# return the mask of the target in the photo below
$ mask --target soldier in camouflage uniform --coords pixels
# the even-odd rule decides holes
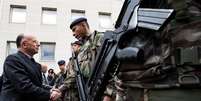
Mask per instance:
[[[94,60],[97,53],[98,47],[102,44],[100,43],[102,35],[102,34],[95,31],[92,34],[90,31],[89,25],[86,18],[79,18],[77,19],[71,23],[70,27],[73,33],[73,36],[82,42],[83,44],[78,55],[78,62],[80,66],[82,74],[83,74],[85,80],[87,80],[89,77],[91,72],[92,66],[92,60]]]
[[[56,88],[61,87],[59,86],[63,85],[64,81],[65,80],[67,76],[66,63],[64,60],[60,60],[59,62],[58,60],[58,66],[59,64],[60,71],[57,75],[54,86],[52,87]],[[63,101],[64,95],[62,94],[61,98],[57,99],[57,101]]]
[[[92,68],[92,64],[95,59],[99,46],[100,47],[103,34],[96,31],[95,30],[92,34],[90,31],[89,25],[86,18],[78,18],[71,23],[70,27],[73,33],[73,36],[79,40],[83,45],[80,47],[79,52],[77,55],[78,63],[79,63],[81,72],[84,78],[84,79],[86,83],[90,75]],[[64,85],[62,85],[59,89],[62,91],[64,91],[66,87],[64,86],[73,86],[72,84],[70,85],[67,84],[76,82],[75,79],[75,73],[73,72],[71,72],[66,81]],[[69,62],[69,68],[73,68],[71,66],[73,66],[74,63],[71,61]],[[68,93],[68,90],[65,92]],[[75,99],[75,101],[77,100],[79,99]],[[75,94],[77,97],[76,93]],[[74,71],[73,69],[72,71]],[[72,92],[74,92],[73,90]]]
[[[96,57],[97,51],[98,51],[100,46],[101,46],[101,41],[103,37],[103,33],[98,33],[100,32],[95,31],[92,33],[91,34],[90,29],[86,18],[79,18],[77,19],[71,23],[70,28],[72,29],[73,35],[74,37],[83,42],[83,46],[82,46],[78,55],[78,60],[81,70],[82,73],[86,82],[91,73],[92,67],[92,65]],[[111,98],[107,96],[112,94],[111,88],[110,90],[109,86],[108,89],[105,94],[104,99],[108,99],[104,101],[111,101]]]
[[[58,60],[58,66],[59,64],[60,71],[57,75],[57,76],[54,86],[57,88],[63,84],[64,80],[65,79],[67,75],[66,76],[67,73],[66,68],[66,64],[64,60],[60,60],[59,62]]]
[[[90,75],[92,68],[92,64],[95,59],[97,52],[97,51],[101,44],[101,41],[103,34],[96,31],[93,32],[93,34],[90,30],[90,28],[86,18],[78,18],[71,23],[70,27],[73,33],[73,36],[82,42],[83,44],[80,49],[80,51],[77,57],[81,72],[84,78],[84,79],[86,83]]]
[[[150,38],[149,37],[150,34],[154,34],[147,32],[141,32],[139,37],[134,37],[132,42],[133,44],[138,43],[145,43],[143,48],[145,52],[145,58],[143,63],[121,62],[120,67],[120,71],[116,79],[116,83],[118,90],[117,101],[200,101],[201,97],[201,91],[200,87],[201,83],[201,70],[200,63],[196,63],[192,62],[196,57],[188,60],[189,54],[187,57],[178,55],[182,52],[188,51],[193,54],[195,52],[194,49],[199,49],[201,42],[201,4],[200,0],[167,0],[168,6],[176,10],[176,17],[168,26],[163,32],[159,33],[153,33],[157,35],[157,36]],[[183,63],[177,61],[181,61],[182,59]],[[141,37],[144,40],[140,40]],[[150,2],[154,2],[153,0]]]
[[[67,66],[67,76],[64,81],[64,84],[59,87],[59,89],[63,94],[64,92],[64,97],[63,101],[79,101],[79,97],[77,89],[76,80],[75,76],[76,76],[75,72],[74,68],[75,69],[73,60],[71,59],[73,58],[70,58],[68,63]],[[82,45],[83,44],[79,41],[75,41],[75,42],[70,45],[72,45],[72,49],[75,54],[77,55],[79,52],[80,48]]]

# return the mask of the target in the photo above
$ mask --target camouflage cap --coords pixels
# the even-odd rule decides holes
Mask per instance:
[[[70,24],[70,29],[74,28],[72,27],[83,21],[87,21],[87,19],[83,17],[76,19]]]

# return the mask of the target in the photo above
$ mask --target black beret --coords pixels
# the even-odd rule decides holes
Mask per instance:
[[[79,23],[83,21],[87,21],[87,19],[83,17],[76,19],[70,24],[70,29],[72,29],[72,27]]]
[[[76,41],[72,43],[72,45],[75,44],[80,45],[80,46],[84,44],[80,41]]]
[[[63,60],[62,60],[58,61],[58,63],[59,67],[60,65],[64,65],[65,63],[65,61]]]

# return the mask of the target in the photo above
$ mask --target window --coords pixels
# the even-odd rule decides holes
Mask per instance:
[[[105,29],[109,29],[113,28],[111,17],[111,13],[99,13],[99,27]]]
[[[17,48],[16,43],[15,41],[7,41],[7,55],[9,55],[17,52]]]
[[[81,17],[85,17],[85,11],[83,10],[71,10],[71,21],[75,20],[76,19]]]
[[[26,21],[26,6],[12,5],[10,7],[10,22],[13,23],[25,23]]]
[[[42,11],[42,24],[48,24],[53,25],[57,23],[57,9],[55,8],[44,8],[43,6]]]
[[[55,60],[55,47],[56,43],[41,43],[41,48],[40,46],[41,50],[41,60]]]

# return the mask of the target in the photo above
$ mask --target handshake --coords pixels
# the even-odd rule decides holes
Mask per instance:
[[[59,98],[60,98],[62,94],[60,90],[55,88],[52,88],[50,92],[51,92],[50,97],[50,101],[55,101]]]

